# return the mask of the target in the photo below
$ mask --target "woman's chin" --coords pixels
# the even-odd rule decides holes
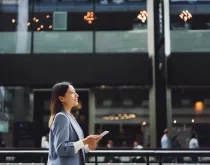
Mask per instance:
[[[75,102],[74,106],[78,106],[78,102]]]

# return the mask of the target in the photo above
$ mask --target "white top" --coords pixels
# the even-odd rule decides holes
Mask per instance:
[[[46,136],[43,136],[41,142],[41,148],[45,148],[49,149],[49,143],[46,138]]]
[[[192,138],[189,143],[189,148],[199,148],[199,144],[197,139],[196,138]]]
[[[81,140],[80,140],[74,143],[74,145],[75,154],[82,148],[84,148],[86,153],[90,151],[90,148],[89,150],[88,145],[84,145],[83,141]]]
[[[168,149],[170,145],[168,136],[165,134],[164,134],[161,139],[161,148],[166,149],[167,147]]]
[[[82,140],[78,140],[80,141],[74,142],[74,146],[75,154],[82,148],[83,148],[84,146],[85,150],[86,153],[90,151],[90,148],[89,150],[88,145],[84,145],[83,141]],[[41,148],[45,148],[49,149],[49,143],[46,139],[46,136],[43,136],[41,142]]]
[[[139,145],[138,145],[133,148],[135,149],[143,149],[143,146]]]

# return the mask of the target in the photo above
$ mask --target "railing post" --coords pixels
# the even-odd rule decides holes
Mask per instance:
[[[147,154],[146,159],[146,161],[147,165],[149,165],[149,156]]]
[[[95,156],[95,165],[99,164],[98,163],[98,159],[97,158],[99,157]]]
[[[159,154],[159,165],[162,165],[162,158],[163,158],[162,154]]]

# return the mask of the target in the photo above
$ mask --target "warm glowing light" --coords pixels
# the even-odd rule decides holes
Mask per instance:
[[[101,85],[100,88],[103,89],[105,88],[105,85]]]
[[[34,17],[33,20],[36,21],[36,17]]]
[[[147,124],[144,120],[143,125],[144,126]]]
[[[95,19],[94,12],[86,12],[88,13],[84,16],[84,20],[88,22],[88,24],[92,24],[92,23]]]
[[[49,29],[52,29],[52,25],[51,26],[50,24]]]
[[[26,24],[28,25],[26,26],[30,26],[30,22]]]
[[[191,121],[193,124],[195,122],[193,118]]]
[[[175,124],[178,122],[175,120],[172,122]]]
[[[104,120],[121,120],[128,119],[132,119],[136,118],[136,115],[134,114],[125,114],[121,115],[123,114],[119,114],[117,115],[108,115],[103,117]]]
[[[115,117],[115,120],[119,120],[119,117]]]
[[[37,31],[40,31],[40,28],[37,28]]]
[[[40,28],[43,29],[44,27],[44,25],[41,25]]]
[[[187,10],[186,10],[182,11],[182,13],[178,16],[183,20],[185,21],[183,22],[186,22],[192,18],[192,14]]]
[[[36,19],[36,22],[39,22],[39,19]]]
[[[148,15],[146,11],[144,9],[142,12],[141,10],[137,17],[140,21],[141,20],[142,23],[145,23],[147,19]]]
[[[194,107],[197,114],[199,114],[203,112],[204,107],[204,103],[200,101],[199,101],[195,103],[195,107]]]
[[[46,15],[46,18],[49,19],[51,17],[48,15]]]
[[[12,19],[12,23],[15,23],[16,20],[14,19]]]

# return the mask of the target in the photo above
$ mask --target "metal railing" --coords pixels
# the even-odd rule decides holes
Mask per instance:
[[[209,149],[199,150],[163,150],[154,149],[150,150],[99,150],[91,151],[86,155],[89,157],[94,157],[95,159],[93,163],[97,165],[101,162],[98,161],[98,157],[102,156],[106,157],[107,156],[121,156],[119,157],[126,156],[130,157],[137,156],[141,156],[145,158],[146,160],[146,164],[149,165],[150,163],[149,158],[152,157],[156,157],[158,161],[157,164],[162,165],[164,156],[165,157],[175,157],[179,156],[186,157],[190,157],[194,156],[199,157],[210,157],[210,151]],[[44,150],[30,149],[26,150],[22,149],[23,150],[17,149],[1,149],[0,152],[0,162],[3,163],[32,163],[46,163],[48,154],[48,150]]]

